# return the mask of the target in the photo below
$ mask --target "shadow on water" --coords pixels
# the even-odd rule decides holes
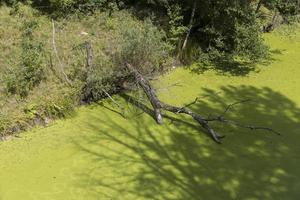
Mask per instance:
[[[180,118],[188,123],[182,123],[177,116],[170,116],[176,120],[165,119],[165,124],[161,127],[155,124],[154,120],[145,113],[134,119],[113,119],[108,116],[103,119],[95,119],[88,125],[94,133],[82,139],[85,141],[75,144],[93,161],[93,169],[79,175],[81,182],[81,187],[87,187],[99,196],[104,196],[110,199],[140,199],[163,200],[167,199],[186,200],[196,200],[200,199],[209,200],[241,199],[254,200],[297,200],[300,195],[300,159],[299,130],[300,109],[290,100],[283,95],[268,88],[259,88],[246,86],[238,87],[229,86],[221,88],[222,93],[218,95],[212,90],[203,90],[209,97],[190,108],[206,115],[221,113],[228,104],[242,99],[252,99],[251,103],[238,105],[226,116],[243,122],[271,127],[281,132],[282,136],[278,136],[268,132],[247,130],[215,124],[218,130],[227,135],[222,145],[215,144],[210,138],[205,136],[198,125],[194,124],[189,117]],[[105,127],[98,126],[105,123]]]
[[[199,74],[203,73],[208,70],[213,70],[220,74],[224,75],[239,76],[245,76],[249,74],[251,72],[259,72],[259,69],[256,67],[259,65],[263,66],[267,66],[277,60],[277,55],[282,55],[285,50],[275,49],[269,51],[265,58],[259,60],[249,61],[243,61],[232,58],[232,56],[221,56],[211,60],[209,63],[201,62],[196,65],[192,65],[192,67],[190,67],[190,70],[195,73]]]

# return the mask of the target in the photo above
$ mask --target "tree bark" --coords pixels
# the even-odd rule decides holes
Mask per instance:
[[[200,124],[203,128],[207,130],[212,137],[216,142],[220,143],[220,140],[218,140],[222,137],[220,136],[209,126],[207,121],[201,116],[191,111],[186,108],[182,108],[166,104],[161,102],[157,96],[149,81],[143,77],[143,75],[137,70],[129,64],[126,64],[126,67],[129,72],[133,73],[134,76],[137,82],[142,88],[150,102],[154,110],[156,120],[158,124],[163,124],[162,113],[161,115],[161,110],[164,110],[177,114],[181,113],[189,115]]]
[[[126,67],[129,72],[133,73],[134,76],[137,82],[142,88],[150,102],[154,110],[156,120],[158,124],[163,124],[163,121],[161,111],[162,105],[156,94],[155,90],[151,87],[151,85],[148,80],[143,77],[141,73],[140,73],[133,67],[129,64],[126,64]]]

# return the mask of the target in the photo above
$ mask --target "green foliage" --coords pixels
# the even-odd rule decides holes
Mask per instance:
[[[213,13],[204,18],[205,20],[209,20],[207,24],[205,24],[203,28],[199,29],[200,33],[197,37],[198,37],[203,46],[208,52],[208,53],[212,50],[216,50],[223,54],[230,54],[233,56],[245,56],[252,59],[258,59],[264,56],[263,49],[264,49],[259,28],[255,20],[255,16],[253,12],[250,7],[246,5],[242,2],[230,1],[224,1],[216,3],[210,2],[207,5],[207,7],[211,7],[212,13]]]
[[[154,26],[150,20],[143,21],[145,22],[132,21],[131,23],[123,24],[119,24],[117,30],[120,34],[120,35],[117,41],[119,51],[115,53],[118,59],[118,64],[121,65],[127,62],[134,66],[138,69],[145,74],[150,74],[153,70],[162,69],[169,56],[168,51],[168,45],[164,42],[165,34]]]
[[[168,38],[168,42],[169,42],[173,51],[177,50],[179,44],[183,37],[183,36],[187,29],[187,27],[183,25],[183,23],[184,17],[182,13],[182,8],[177,4],[176,4],[169,6],[167,9],[167,14],[169,18]]]
[[[22,33],[22,37],[21,48],[22,50],[20,58],[19,65],[12,69],[7,76],[6,88],[8,93],[13,94],[17,94],[23,97],[27,96],[29,91],[40,83],[44,77],[44,69],[42,55],[43,57],[43,44],[35,40],[34,35],[34,31],[38,26],[37,22],[33,21],[29,21],[24,23],[23,27],[21,29]]]
[[[236,46],[234,50],[234,54],[235,56],[239,56],[247,60],[249,60],[253,62],[259,61],[262,59],[266,58],[268,55],[269,50],[267,46],[264,43],[262,36],[258,30],[258,28],[255,23],[251,26],[239,25],[236,26],[236,34],[234,42],[235,42]]]
[[[86,1],[78,0],[35,0],[37,1],[33,1],[32,5],[38,9],[42,11],[45,11],[57,17],[60,17],[68,15],[72,13],[78,12],[87,13],[93,13],[97,10],[104,10],[115,11],[119,9],[119,7],[122,7],[122,0],[121,2],[114,0],[84,0]]]
[[[97,100],[105,96],[104,91],[108,91],[112,93],[116,92],[118,88],[117,86],[118,82],[122,78],[119,73],[114,69],[116,69],[109,57],[105,56],[100,60],[96,60],[96,64],[93,67],[88,73],[87,71],[87,76],[83,90],[83,98],[86,102],[87,101]]]
[[[38,125],[43,125],[47,124],[49,120],[64,117],[72,113],[76,105],[78,105],[77,93],[69,88],[67,88],[63,85],[56,84],[56,85],[48,83],[48,84],[43,83],[38,87],[33,89],[33,90],[28,96],[25,101],[17,101],[14,99],[8,99],[4,106],[0,108],[0,135],[11,134],[26,130],[33,126]]]
[[[84,89],[84,97],[92,99],[98,99],[104,96],[103,91],[108,91],[111,93],[117,92],[120,88],[122,82],[129,78],[126,76],[128,76],[123,68],[125,63],[129,63],[145,74],[151,75],[155,71],[160,71],[165,67],[169,57],[169,47],[164,40],[165,34],[154,26],[150,20],[140,21],[125,13],[121,13],[109,19],[108,19],[104,25],[111,37],[110,40],[105,42],[103,51],[99,55],[95,55],[93,67],[87,71],[87,77]]]
[[[272,0],[268,1],[263,1],[263,4],[268,8],[272,10],[278,10],[280,14],[287,18],[298,15],[300,11],[300,5],[298,0]]]
[[[182,52],[183,56],[183,61],[192,62],[201,60],[203,57],[210,58],[213,62],[224,58],[233,60],[236,57],[245,57],[242,59],[250,60],[254,62],[265,58],[267,53],[267,49],[263,43],[262,35],[255,12],[255,7],[251,1],[237,0],[219,1],[211,0],[201,0],[196,2],[187,0],[183,1],[175,0],[161,0],[159,1],[143,1],[139,4],[150,4],[154,7],[164,10],[165,14],[168,18],[168,40],[173,48],[178,50],[178,44],[184,39],[185,33],[190,22],[192,20],[192,25],[190,37],[188,39],[189,47],[193,46],[193,50],[186,48],[186,52]],[[191,20],[191,13],[195,8],[195,15]],[[208,54],[208,56],[204,56],[203,54]],[[192,52],[192,56],[188,54]]]
[[[109,16],[114,11],[127,6],[139,9],[145,8],[150,16],[153,14],[154,9],[160,10],[159,17],[163,22],[165,17],[167,19],[165,24],[161,24],[167,33],[167,40],[169,44],[169,49],[175,53],[183,39],[189,25],[192,10],[196,7],[196,11],[192,26],[191,34],[189,40],[197,43],[201,50],[199,53],[205,52],[209,53],[218,51],[219,55],[231,55],[228,57],[240,56],[244,56],[248,59],[257,60],[264,58],[266,49],[263,44],[261,37],[260,29],[258,25],[255,13],[255,7],[251,1],[237,0],[219,1],[211,0],[205,0],[197,1],[196,5],[193,1],[185,0],[186,1],[173,0],[142,1],[128,0],[121,1],[91,0],[83,1],[77,0],[41,0],[35,1],[31,4],[37,8],[46,8],[47,11],[53,14],[58,13],[67,14],[76,12],[93,13],[97,10],[109,10]],[[297,14],[298,12],[295,6],[295,0],[284,1],[280,0],[269,1],[267,2],[262,2],[272,9],[278,9],[284,16],[287,13]],[[149,4],[151,8],[146,8]],[[188,56],[189,58],[194,56]],[[189,60],[192,62],[195,60]]]
[[[77,93],[76,93],[68,88],[62,87],[58,87],[54,94],[48,95],[43,96],[43,102],[41,102],[37,103],[37,109],[40,116],[53,119],[58,118],[64,117],[71,113],[74,109],[77,104],[78,106],[78,100],[76,97]]]

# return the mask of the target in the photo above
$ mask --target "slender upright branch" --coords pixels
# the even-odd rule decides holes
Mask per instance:
[[[93,63],[93,55],[92,46],[90,42],[86,42],[86,53],[87,57],[86,60],[86,64],[89,71],[92,67]]]
[[[122,116],[125,118],[124,112],[125,114],[125,108],[118,103],[117,104],[117,100],[116,102],[112,97],[106,90],[102,89],[102,92],[114,103],[117,107],[121,109],[122,113]]]
[[[64,70],[64,67],[58,54],[58,53],[55,40],[55,32],[56,34],[55,28],[55,24],[53,18],[52,20],[52,42],[53,50],[57,60],[58,60],[59,66],[60,66],[60,70],[64,77],[68,85],[72,85],[72,84]]]
[[[256,8],[255,13],[258,13],[261,7],[263,2],[265,1],[263,0],[259,0],[259,1]]]
[[[190,36],[192,28],[193,28],[194,18],[196,10],[197,5],[197,1],[194,1],[193,7],[191,15],[189,24],[187,34],[186,32],[186,36],[182,46],[181,51],[184,51],[187,45],[188,40]]]

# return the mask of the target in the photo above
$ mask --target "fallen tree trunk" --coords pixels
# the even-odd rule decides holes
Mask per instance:
[[[216,121],[222,123],[230,124],[238,127],[245,128],[252,130],[264,130],[275,133],[275,134],[280,135],[280,134],[272,129],[264,127],[258,127],[250,125],[244,125],[237,122],[225,119],[225,115],[231,108],[237,104],[243,103],[250,100],[237,102],[228,106],[222,114],[216,117],[212,118],[205,118],[199,114],[194,112],[186,107],[196,103],[198,101],[197,97],[194,102],[193,102],[187,106],[183,107],[178,107],[171,105],[165,103],[160,100],[156,94],[155,90],[152,87],[149,81],[136,69],[132,66],[126,62],[125,67],[133,76],[137,84],[142,88],[151,104],[153,108],[156,120],[158,124],[163,124],[163,120],[162,116],[161,111],[162,110],[170,112],[177,114],[185,114],[190,116],[207,131],[215,142],[222,143],[220,139],[224,137],[219,134],[210,126],[210,122]]]
[[[144,78],[142,74],[140,73],[134,68],[129,64],[126,64],[126,67],[129,72],[133,74],[135,79],[137,82],[142,88],[150,102],[154,110],[156,120],[158,124],[163,124],[162,116],[160,111],[163,106],[163,105],[159,99],[158,98],[155,91],[151,86],[149,81],[145,78]]]

